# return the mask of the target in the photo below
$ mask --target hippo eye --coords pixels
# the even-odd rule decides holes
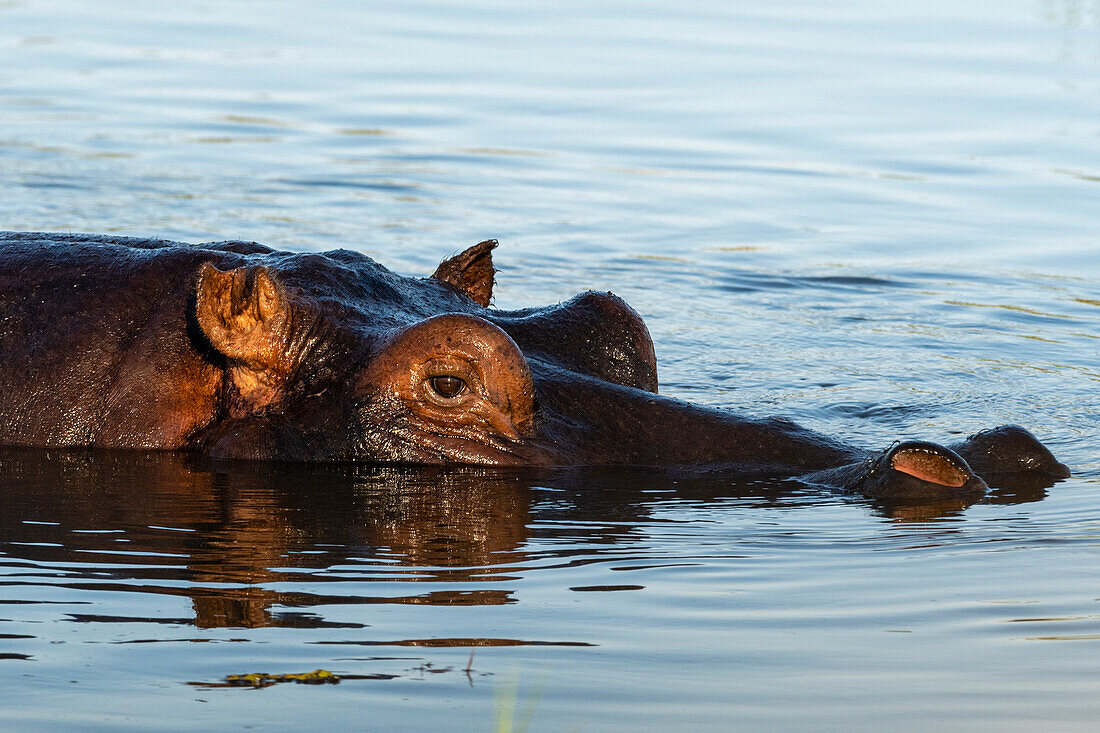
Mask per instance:
[[[467,388],[466,382],[460,378],[452,376],[437,376],[429,379],[429,383],[433,391],[438,395],[446,399],[452,399],[462,394]]]

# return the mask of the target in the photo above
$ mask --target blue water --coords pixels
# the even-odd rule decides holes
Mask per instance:
[[[499,238],[497,306],[549,305],[587,288],[615,291],[644,315],[656,342],[663,393],[756,415],[778,415],[870,447],[905,438],[944,440],[1008,421],[1027,425],[1073,468],[1075,476],[1044,491],[996,493],[979,505],[887,508],[792,483],[752,484],[614,473],[563,475],[397,474],[370,470],[247,469],[160,457],[15,452],[0,457],[0,730],[277,730],[506,729],[497,719],[530,719],[530,730],[980,730],[1091,729],[1098,713],[1100,489],[1100,4],[1093,0],[969,3],[494,2],[84,2],[8,0],[0,3],[0,228],[128,234],[192,241],[243,238],[291,249],[354,248],[407,275],[427,275],[443,257],[484,238]],[[346,676],[337,686],[275,685],[258,691],[220,686],[227,674],[308,672],[319,667]]]

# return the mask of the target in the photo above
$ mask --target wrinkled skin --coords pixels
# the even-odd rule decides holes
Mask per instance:
[[[184,450],[237,459],[514,466],[639,465],[797,476],[870,496],[919,499],[979,495],[987,488],[982,476],[1026,474],[1054,479],[1069,473],[1031,434],[1013,425],[986,431],[949,447],[910,441],[873,454],[781,420],[753,420],[659,396],[653,343],[641,318],[614,294],[588,292],[555,306],[503,312],[489,307],[493,287],[492,241],[481,243],[444,262],[430,279],[397,276],[363,255],[343,250],[322,254],[276,252],[256,243],[226,242],[200,245],[84,235],[0,233],[0,445]]]

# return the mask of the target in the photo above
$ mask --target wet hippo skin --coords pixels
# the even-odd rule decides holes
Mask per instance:
[[[796,476],[871,496],[922,497],[982,494],[989,476],[1008,473],[1062,477],[1069,472],[1027,431],[1014,425],[995,428],[948,447],[924,442],[900,443],[876,454],[780,420],[752,419],[659,396],[654,347],[643,320],[624,301],[609,293],[587,292],[558,305],[513,311],[491,309],[494,241],[482,242],[447,260],[428,279],[401,277],[361,254],[340,249],[326,254],[278,252],[256,243],[233,241],[197,245],[106,236],[3,232],[0,236],[0,445],[177,450],[235,459],[511,466],[636,465]]]

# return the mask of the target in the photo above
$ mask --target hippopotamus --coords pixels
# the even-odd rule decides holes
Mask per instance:
[[[559,304],[511,311],[491,308],[496,240],[483,241],[444,261],[429,278],[402,277],[356,251],[282,252],[253,242],[231,241],[193,245],[168,241],[78,234],[0,233],[0,445],[188,451],[220,459],[505,467],[623,465],[794,477],[873,497],[932,497],[982,494],[990,476],[1013,473],[1060,477],[1069,473],[1035,437],[1019,426],[996,427],[949,446],[917,441],[898,442],[883,450],[869,451],[780,419],[754,419],[660,395],[654,345],[642,318],[621,299],[607,292],[586,292]]]

